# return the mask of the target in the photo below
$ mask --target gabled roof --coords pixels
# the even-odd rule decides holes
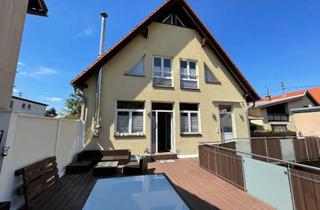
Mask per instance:
[[[319,106],[320,104],[320,88],[311,88],[313,89],[301,90],[295,91],[286,93],[281,95],[269,97],[266,97],[262,99],[255,102],[255,104],[254,108],[263,108],[276,105],[278,104],[291,102],[294,101],[299,100],[305,96],[309,97],[312,102],[317,106]]]
[[[144,20],[139,24],[129,33],[117,43],[107,51],[103,54],[86,69],[75,78],[71,81],[72,85],[77,87],[81,87],[85,86],[85,82],[90,76],[94,74],[104,65],[133,39],[143,31],[145,31],[150,24],[155,21],[159,22],[160,18],[165,18],[171,10],[178,9],[181,17],[188,20],[183,22],[188,24],[186,27],[194,28],[202,37],[215,54],[217,55],[233,77],[244,91],[246,93],[252,98],[248,100],[257,100],[261,98],[259,96],[230,58],[218,43],[206,27],[199,18],[194,12],[185,0],[169,0],[164,3],[156,10]]]

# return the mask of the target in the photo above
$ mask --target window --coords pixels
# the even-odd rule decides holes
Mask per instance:
[[[144,65],[145,55],[141,58],[140,58],[138,62],[130,69],[129,70],[125,75],[134,76],[144,76],[145,74]]]
[[[198,88],[197,76],[197,72],[196,61],[186,60],[181,60],[180,63],[180,67],[181,83],[180,81],[181,88],[196,89]]]
[[[285,125],[271,125],[273,133],[274,132],[286,132],[287,130],[287,126]]]
[[[119,101],[117,104],[117,110],[116,131],[116,135],[122,136],[133,135],[143,135],[144,133],[144,103],[142,102],[129,102]]]
[[[12,110],[14,103],[14,101],[11,101],[10,103],[10,107]]]
[[[289,115],[287,113],[287,104],[279,104],[277,105],[276,105],[268,107],[267,108],[268,121],[289,121]]]
[[[185,25],[177,15],[171,14],[165,18],[162,22],[162,23],[167,24],[179,26],[181,27],[185,27]]]
[[[154,57],[153,62],[153,85],[155,86],[172,87],[172,62],[170,58],[160,57]]]
[[[198,115],[199,115],[198,109],[198,105],[196,104],[180,104],[180,117],[181,123],[180,121],[181,129],[181,134],[199,134],[199,119]]]
[[[208,83],[215,83],[213,84],[219,83],[218,79],[217,79],[209,67],[205,64],[204,63],[204,67],[205,81]]]
[[[26,109],[26,104],[24,102],[22,105],[22,109]]]
[[[27,107],[28,110],[31,110],[31,104],[28,104]]]

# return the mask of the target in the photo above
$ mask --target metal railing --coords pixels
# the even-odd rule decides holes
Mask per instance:
[[[288,114],[274,113],[269,113],[267,114],[268,118],[268,121],[279,121],[284,122],[289,121],[289,116]]]
[[[263,163],[273,167],[283,167],[288,180],[287,188],[290,189],[289,193],[292,199],[292,208],[297,209],[312,209],[310,205],[317,208],[315,209],[320,209],[320,205],[317,201],[317,193],[320,189],[320,168],[306,165],[281,159],[254,153],[241,151],[226,146],[213,144],[208,142],[209,143],[203,143],[199,145],[199,158],[201,167],[209,171],[240,188],[247,192],[247,184],[253,183],[253,180],[248,180],[244,168],[244,159],[246,158],[255,159],[263,168]],[[275,207],[278,207],[282,205],[276,198],[270,200],[270,198],[266,198],[264,201]],[[261,180],[261,182],[266,182],[266,180]],[[256,195],[252,191],[251,194]],[[256,179],[259,179],[258,174]],[[258,198],[262,195],[257,195]],[[270,183],[271,185],[274,180]],[[236,160],[238,161],[231,161]]]

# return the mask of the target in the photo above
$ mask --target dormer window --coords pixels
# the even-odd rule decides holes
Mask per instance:
[[[181,20],[177,15],[171,14],[165,18],[162,22],[162,23],[167,24],[174,25],[182,27],[185,27],[184,23]]]

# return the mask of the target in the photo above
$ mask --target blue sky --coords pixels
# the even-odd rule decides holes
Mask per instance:
[[[302,89],[308,86],[320,85],[320,1],[276,0],[188,0],[192,7],[261,96],[265,96],[265,86],[268,86],[272,95],[280,94],[280,83],[284,81],[288,91],[296,89]],[[49,17],[45,18],[31,15],[27,15],[20,54],[14,92],[15,96],[21,91],[24,97],[46,103],[59,109],[63,108],[65,100],[72,91],[69,81],[94,61],[98,55],[100,28],[100,11],[106,11],[109,15],[107,27],[106,50],[120,39],[149,14],[165,0],[70,0],[66,1],[46,0],[49,11]]]

